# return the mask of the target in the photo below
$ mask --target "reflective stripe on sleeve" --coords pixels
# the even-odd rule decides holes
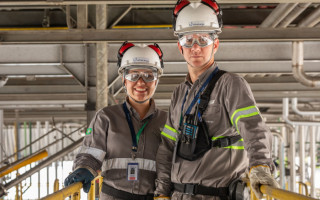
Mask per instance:
[[[244,150],[244,142],[242,137],[240,140],[239,140],[235,143],[229,146],[225,147],[222,148],[237,149]],[[222,138],[226,137],[224,136],[219,136],[217,137],[212,137],[211,139],[212,141]]]
[[[81,146],[80,151],[79,149],[79,154],[81,153],[85,154],[89,154],[93,156],[95,158],[101,162],[103,162],[104,158],[106,154],[106,152],[96,148],[91,147]]]
[[[117,169],[127,169],[128,165],[128,163],[138,163],[139,167],[139,169],[151,171],[156,172],[156,162],[153,160],[146,159],[140,158],[135,158],[134,160],[131,158],[113,158],[115,159],[110,159],[106,160],[106,170]]]
[[[253,116],[258,115],[260,114],[258,108],[255,106],[251,106],[247,107],[238,109],[232,114],[231,121],[232,125],[236,128],[237,132],[240,134],[239,130],[238,129],[237,123],[241,118],[245,118]]]
[[[166,124],[162,132],[161,133],[162,135],[174,141],[176,141],[176,139],[178,135],[178,131],[171,127]]]

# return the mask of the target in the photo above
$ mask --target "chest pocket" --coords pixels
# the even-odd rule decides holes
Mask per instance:
[[[222,110],[221,105],[216,102],[215,102],[211,104],[210,105],[210,101],[207,107],[202,116],[204,120],[205,121],[209,131],[211,137],[211,134],[216,132],[221,128],[220,124],[221,124],[222,117],[221,112]]]

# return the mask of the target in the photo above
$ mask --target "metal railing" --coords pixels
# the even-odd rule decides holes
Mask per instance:
[[[41,200],[62,200],[66,198],[71,197],[71,200],[80,200],[80,191],[83,186],[84,185],[80,182],[77,182],[67,187],[57,191],[47,196],[40,199]],[[97,181],[98,183],[98,194],[100,194],[102,186],[103,177],[100,175],[99,175],[92,180],[90,190],[88,194],[88,200],[95,200],[96,198],[96,190],[97,192],[96,185]]]

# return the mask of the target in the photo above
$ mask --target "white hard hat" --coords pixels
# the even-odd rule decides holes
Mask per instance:
[[[173,13],[174,17],[173,23],[174,33],[177,36],[181,34],[196,32],[207,32],[217,34],[221,33],[222,21],[222,12],[219,6],[215,0],[203,0],[198,3],[191,3],[187,0],[179,0],[176,5]]]
[[[122,46],[120,48],[118,52],[118,68],[119,66],[118,73],[121,75],[126,67],[133,66],[137,66],[141,67],[143,66],[152,68],[156,68],[160,76],[161,75],[163,74],[163,69],[162,52],[160,48],[156,43],[153,45],[142,45],[138,46],[131,43],[124,42]]]

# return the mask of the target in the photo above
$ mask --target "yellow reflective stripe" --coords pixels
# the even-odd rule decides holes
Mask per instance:
[[[166,124],[162,132],[161,131],[161,135],[162,135],[174,141],[176,141],[177,136],[178,132],[179,131],[177,131],[173,128],[167,125]]]
[[[238,109],[234,112],[231,118],[231,122],[233,126],[235,126],[236,129],[239,134],[240,134],[237,123],[238,123],[239,119],[253,116],[258,115],[260,114],[258,108],[255,106],[249,106],[244,108]]]
[[[244,150],[244,146],[229,146],[227,147],[222,147],[224,148],[235,149],[239,149]]]

